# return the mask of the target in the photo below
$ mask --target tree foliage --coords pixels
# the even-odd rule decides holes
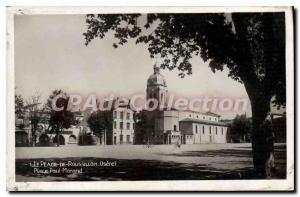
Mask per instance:
[[[233,141],[246,142],[250,142],[251,136],[251,120],[244,115],[237,115],[233,120],[233,121],[230,126],[230,134]]]
[[[26,105],[25,108],[28,113],[28,118],[30,122],[31,128],[31,140],[32,146],[35,146],[36,144],[36,136],[38,131],[39,125],[42,121],[44,116],[44,109],[45,108],[41,107],[40,97],[41,98],[40,94],[36,93],[36,94],[32,96],[26,101]]]
[[[200,56],[205,62],[209,62],[209,65],[213,72],[218,70],[222,71],[225,65],[229,70],[229,77],[242,83],[245,83],[246,89],[249,94],[254,89],[270,98],[274,98],[274,103],[278,106],[285,106],[285,33],[284,29],[285,23],[284,13],[233,13],[229,21],[229,14],[220,13],[206,14],[148,14],[147,16],[136,14],[91,14],[87,15],[86,20],[88,26],[87,30],[84,34],[87,46],[95,37],[104,38],[107,33],[112,33],[117,40],[113,45],[115,48],[128,42],[128,39],[136,38],[136,43],[146,43],[151,57],[160,57],[162,61],[161,67],[172,70],[176,68],[180,71],[179,75],[183,77],[187,74],[192,74],[192,66],[189,60],[193,57]]]
[[[95,135],[100,136],[105,130],[110,131],[112,130],[112,126],[113,120],[110,111],[99,111],[101,110],[91,113],[91,114],[88,118],[87,122],[91,130]]]
[[[24,100],[22,96],[18,94],[16,94],[15,97],[15,114],[17,118],[23,118],[25,110],[24,107]]]
[[[67,94],[61,90],[54,90],[47,100],[46,107],[50,115],[49,125],[51,133],[55,133],[58,137],[59,136],[63,129],[67,129],[71,127],[71,125],[75,124],[76,122],[75,117],[73,113],[66,108],[68,108],[68,104],[69,98]],[[52,102],[54,102],[54,98],[59,95],[61,95],[61,97],[57,99],[55,105],[59,108],[63,107],[62,108],[62,110],[58,111],[54,109],[53,108]],[[59,146],[59,139],[57,145]]]
[[[150,112],[148,111],[143,110],[139,112],[135,112],[133,117],[135,124],[135,143],[140,144],[150,143],[151,144],[153,143],[154,127],[153,122],[154,124],[154,120],[148,119],[150,118],[146,115]]]

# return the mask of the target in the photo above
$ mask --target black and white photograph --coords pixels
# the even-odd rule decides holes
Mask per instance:
[[[9,191],[125,191],[294,191],[294,88],[293,7],[196,7],[192,8],[117,7],[82,8],[78,7],[7,7],[7,118],[7,187]]]

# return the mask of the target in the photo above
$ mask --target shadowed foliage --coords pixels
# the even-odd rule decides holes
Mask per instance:
[[[75,117],[73,113],[69,110],[68,111],[68,106],[69,98],[66,93],[61,90],[54,90],[47,100],[46,107],[50,115],[49,125],[49,129],[50,133],[54,133],[56,134],[56,142],[58,147],[60,144],[60,138],[62,137],[57,137],[57,136],[61,136],[61,133],[63,129],[67,129],[71,127],[71,125],[76,123]],[[56,106],[57,108],[61,108],[61,110],[57,110],[53,107]]]

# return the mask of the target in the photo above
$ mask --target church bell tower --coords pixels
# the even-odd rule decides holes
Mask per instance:
[[[167,89],[166,81],[164,76],[160,74],[160,68],[155,64],[154,63],[153,69],[154,71],[152,75],[148,78],[147,83],[146,95],[147,100],[150,99],[156,99],[158,102],[158,107],[163,107],[166,105]]]

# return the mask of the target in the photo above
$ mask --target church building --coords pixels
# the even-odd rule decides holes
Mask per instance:
[[[220,143],[226,143],[227,135],[227,126],[220,121],[220,115],[210,112],[205,112],[205,113],[193,111],[179,111],[175,109],[168,109],[165,107],[165,103],[168,93],[166,80],[164,76],[160,74],[160,68],[154,65],[154,73],[149,77],[147,81],[146,98],[151,100],[156,99],[158,102],[157,110],[143,110],[141,113],[145,114],[145,124],[137,124],[136,132],[137,136],[137,143],[170,144],[180,143],[184,144]]]

